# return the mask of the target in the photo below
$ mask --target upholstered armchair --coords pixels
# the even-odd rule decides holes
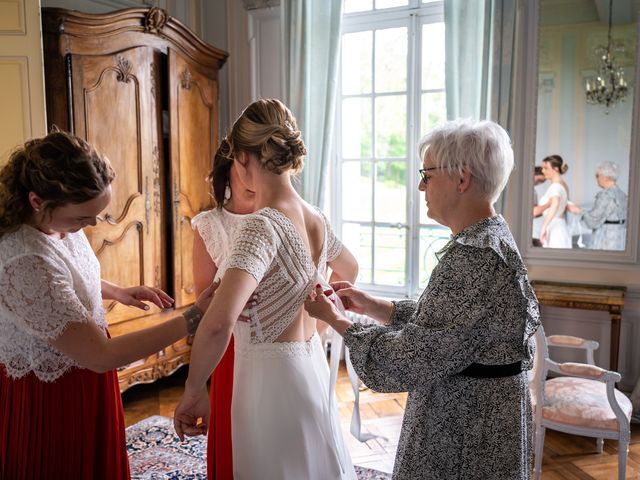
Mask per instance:
[[[626,466],[630,433],[630,420],[632,412],[632,404],[626,396],[615,388],[615,383],[621,380],[621,374],[594,366],[593,351],[598,348],[598,343],[577,337],[557,335],[546,337],[541,326],[534,336],[536,350],[533,369],[529,381],[534,411],[535,427],[535,449],[534,470],[536,479],[540,479],[545,432],[547,428],[581,436],[595,437],[598,453],[602,453],[604,438],[618,440],[618,479],[625,479]],[[547,345],[585,350],[588,363],[558,363],[549,359]],[[559,376],[547,379],[548,372],[553,372]]]

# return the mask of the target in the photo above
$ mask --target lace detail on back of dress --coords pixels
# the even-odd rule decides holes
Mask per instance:
[[[42,381],[52,381],[58,378],[76,363],[52,347],[48,342],[62,333],[69,322],[85,322],[94,321],[106,331],[106,323],[102,306],[100,278],[100,266],[83,233],[68,234],[64,240],[52,239],[30,227],[24,227],[19,231],[4,236],[0,241],[0,360],[11,377],[18,378],[32,372]]]
[[[250,309],[251,343],[265,343],[274,342],[295,318],[308,294],[315,285],[318,272],[325,272],[327,259],[327,245],[329,226],[322,215],[325,226],[325,235],[317,269],[305,245],[295,227],[288,218],[275,209],[265,208],[247,217],[247,221],[240,226],[232,243],[233,249],[223,269],[239,268],[253,275],[259,283],[256,292],[258,299],[257,305]],[[334,245],[334,252],[342,249]]]

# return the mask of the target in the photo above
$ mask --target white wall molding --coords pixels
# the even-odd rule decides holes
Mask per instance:
[[[265,8],[263,9],[249,11],[249,39],[251,59],[251,94],[252,100],[259,98],[282,98],[282,62],[280,45],[282,32],[280,20],[280,8]]]

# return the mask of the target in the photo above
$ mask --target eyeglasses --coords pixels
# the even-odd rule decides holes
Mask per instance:
[[[421,181],[426,185],[428,183],[429,177],[427,176],[427,172],[434,170],[438,170],[446,167],[428,167],[430,168],[419,169],[419,173],[421,177]]]

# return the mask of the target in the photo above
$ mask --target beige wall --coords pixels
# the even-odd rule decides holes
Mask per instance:
[[[0,164],[6,162],[9,152],[28,138],[42,136],[46,131],[41,30],[39,10],[40,4],[39,0],[0,0]]]

